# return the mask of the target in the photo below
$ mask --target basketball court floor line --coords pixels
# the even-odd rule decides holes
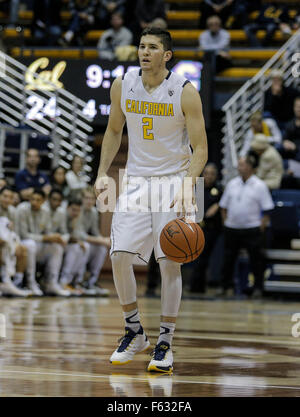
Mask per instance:
[[[243,388],[266,389],[284,389],[295,390],[300,391],[300,386],[296,387],[291,386],[269,385],[256,385],[246,384],[244,385],[240,383],[236,384],[230,383],[212,382],[200,381],[190,381],[178,379],[172,379],[173,385],[174,383],[185,384],[190,384],[209,385],[229,387]],[[1,369],[1,374],[9,373],[34,375],[55,376],[59,376],[79,378],[84,378],[105,379],[109,380],[109,375],[103,375],[81,374],[64,373],[48,372],[26,371],[9,370]],[[139,377],[129,376],[130,380],[135,380],[141,382],[148,382],[148,379]]]
[[[257,338],[253,339],[247,338],[235,338],[215,336],[190,335],[181,334],[181,336],[188,339],[205,340],[216,340],[234,342],[262,344],[274,344],[286,346],[295,346],[299,347],[299,341],[272,340],[268,339],[261,339]],[[7,327],[7,331],[13,328],[22,330],[27,329],[27,330],[44,331],[52,331],[49,326],[46,330],[34,328],[34,326],[30,326],[23,325],[21,326],[15,325],[12,327],[8,325]],[[106,330],[99,333],[84,331],[83,334],[90,334],[102,336],[109,335],[120,335],[120,331],[112,331]],[[147,337],[157,337],[157,332],[147,332]],[[64,331],[64,333],[74,333],[79,334],[78,330],[76,327],[73,331]],[[175,336],[174,340],[181,337],[179,336]],[[53,331],[57,331],[56,326]],[[99,326],[99,330],[101,331],[101,326]]]

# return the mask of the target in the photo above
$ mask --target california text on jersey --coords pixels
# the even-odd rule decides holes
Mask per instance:
[[[158,103],[142,101],[127,99],[126,102],[126,111],[130,113],[145,114],[159,116],[174,116],[174,112],[173,105],[172,103]]]

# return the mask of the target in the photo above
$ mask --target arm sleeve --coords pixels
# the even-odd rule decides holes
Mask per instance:
[[[21,210],[17,212],[18,222],[18,228],[21,239],[31,239],[35,241],[42,242],[43,238],[42,234],[38,234],[30,233],[28,225],[28,220],[26,214]]]
[[[220,200],[219,205],[222,208],[226,209],[228,208],[228,204],[230,197],[229,193],[229,189],[228,184],[225,188],[224,192]]]
[[[268,211],[274,209],[274,203],[270,192],[266,184],[262,182],[261,187],[261,194],[260,199],[261,207],[263,212]]]

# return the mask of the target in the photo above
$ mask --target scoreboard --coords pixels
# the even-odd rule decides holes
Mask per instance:
[[[110,109],[110,88],[115,78],[122,75],[128,71],[139,68],[138,63],[128,62],[118,62],[95,59],[67,60],[61,60],[44,57],[39,59],[26,58],[22,58],[21,62],[29,68],[25,76],[25,87],[27,91],[26,106],[25,117],[31,120],[40,120],[45,117],[55,119],[60,113],[55,94],[46,102],[34,92],[51,91],[45,80],[51,81],[53,93],[61,88],[65,89],[87,103],[83,111],[94,126],[106,126]],[[211,87],[210,73],[205,62],[180,60],[176,62],[170,67],[171,71],[175,72],[189,79],[200,93],[202,98],[204,115],[207,126],[209,124]]]

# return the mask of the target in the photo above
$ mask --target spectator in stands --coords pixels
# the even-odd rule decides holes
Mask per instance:
[[[240,152],[240,156],[245,156],[250,149],[252,141],[254,140],[255,135],[260,133],[265,135],[268,139],[270,143],[277,146],[281,146],[282,135],[274,119],[268,118],[263,119],[262,113],[259,111],[257,111],[250,116],[250,123],[251,127],[247,132],[245,136],[245,140]]]
[[[231,66],[231,59],[228,51],[230,43],[230,35],[228,31],[222,29],[221,23],[221,19],[217,16],[210,16],[207,21],[207,26],[208,30],[205,30],[199,37],[199,44],[201,49],[205,51],[214,51],[216,55],[216,71],[217,73]]]
[[[62,5],[61,0],[33,0],[33,16],[32,29],[34,41],[39,45],[43,45],[52,46],[57,44],[58,40],[61,35],[61,24],[60,13]]]
[[[245,158],[240,158],[238,165],[239,176],[231,180],[227,185],[219,204],[222,209],[222,214],[224,222],[224,255],[223,278],[223,287],[222,291],[219,295],[226,296],[230,288],[233,288],[233,276],[235,265],[240,249],[245,248],[249,255],[251,268],[255,278],[253,297],[258,297],[262,295],[263,285],[263,258],[262,251],[263,233],[266,227],[269,223],[269,211],[275,207],[270,193],[265,183],[253,174],[256,167],[256,159],[249,155]]]
[[[15,208],[16,207],[20,204],[21,200],[19,192],[18,192],[14,190],[13,191],[13,195],[12,204]]]
[[[59,234],[63,241],[65,247],[69,240],[69,235],[67,229],[67,224],[66,215],[65,211],[62,206],[63,198],[63,193],[58,189],[53,188],[51,191],[47,202],[45,202],[44,207],[49,211],[49,215],[51,224],[51,233]]]
[[[219,202],[222,195],[222,189],[218,182],[218,170],[215,164],[211,163],[208,163],[203,171],[204,183],[204,217],[201,225],[205,238],[205,246],[204,250],[198,258],[191,264],[193,268],[193,272],[191,276],[190,291],[194,293],[195,292],[205,293],[206,287],[206,273],[210,257],[217,241],[222,231],[222,221],[219,206]]]
[[[271,145],[268,137],[262,134],[256,134],[251,144],[251,150],[257,154],[259,158],[258,166],[256,170],[256,176],[262,180],[263,180],[270,190],[281,188],[280,187],[283,174],[283,162],[282,158],[277,150]]]
[[[95,206],[96,200],[94,191],[92,187],[87,187],[83,193],[83,205],[81,215],[81,220],[84,231],[86,234],[85,241],[89,243],[90,247],[89,256],[87,262],[87,269],[90,273],[89,277],[85,282],[85,287],[91,290],[94,290],[96,295],[106,296],[109,295],[109,291],[97,285],[100,273],[106,258],[108,250],[110,247],[110,237],[103,237],[100,233],[100,220],[99,213]]]
[[[18,228],[20,236],[22,240],[22,244],[26,246],[28,255],[27,268],[27,285],[34,295],[40,296],[44,294],[40,288],[36,280],[36,266],[37,262],[45,264],[45,281],[44,290],[46,294],[55,295],[68,296],[69,294],[60,287],[58,283],[59,274],[63,257],[65,243],[60,234],[51,232],[51,221],[49,211],[43,207],[46,198],[46,194],[41,190],[35,189],[31,195],[30,202],[24,202],[20,204],[17,210],[18,222]]]
[[[35,188],[36,189],[42,189],[45,194],[48,195],[51,189],[48,177],[37,169],[40,163],[40,158],[38,150],[33,148],[29,148],[26,153],[26,168],[20,171],[18,171],[15,177],[15,184],[16,188],[20,193],[22,200],[29,200]]]
[[[223,25],[226,26],[227,20],[231,14],[233,8],[234,0],[205,0],[200,3],[200,14],[201,12],[200,21],[200,28],[205,28],[207,20],[210,16],[215,15],[219,16]]]
[[[28,291],[19,289],[15,285],[12,280],[12,278],[15,274],[16,270],[16,250],[20,243],[20,240],[16,233],[11,229],[11,223],[7,217],[0,217],[0,252],[1,266],[0,285],[0,289],[1,293],[5,295],[26,297],[27,295],[32,294]]]
[[[15,27],[18,21],[18,15],[20,4],[20,0],[0,0],[0,8],[1,12],[3,12],[8,15],[8,26],[6,27]]]
[[[25,296],[30,295],[28,291],[21,290],[16,286],[22,282],[27,262],[27,251],[25,246],[21,244],[20,240],[17,234],[17,216],[15,207],[12,207],[13,191],[9,186],[5,186],[0,189],[0,246],[2,270],[1,277],[2,278],[1,291],[4,295],[8,295]],[[14,282],[12,282],[12,277],[14,277]]]
[[[271,3],[267,3],[261,7],[259,15],[255,21],[246,25],[244,28],[244,30],[247,36],[251,46],[255,47],[264,46],[268,46],[272,43],[273,36],[276,30],[280,29],[282,33],[288,35],[291,33],[291,29],[289,25],[290,19],[288,13],[288,8],[284,5],[276,4],[276,2]],[[256,36],[256,32],[259,30],[265,30],[266,34],[264,39],[261,43]]]
[[[66,180],[66,170],[63,166],[59,166],[55,168],[52,171],[50,178],[50,183],[52,187],[61,191],[65,200],[69,195],[70,194],[70,190]]]
[[[280,129],[284,129],[286,123],[293,118],[293,106],[295,98],[300,95],[299,91],[291,87],[284,86],[283,81],[283,73],[279,70],[273,70],[271,75],[272,83],[270,88],[265,92],[264,101],[264,112],[267,117],[271,117],[275,119]]]
[[[122,15],[118,12],[112,14],[111,19],[111,28],[105,31],[99,40],[97,47],[100,58],[105,59],[112,60],[116,59],[116,48],[122,46],[128,46],[132,44],[133,38],[132,34],[129,29],[123,26],[123,19]]]
[[[112,14],[116,13],[120,13],[123,17],[125,12],[126,0],[99,0],[98,15],[98,17],[100,21],[100,27],[103,28],[107,28],[109,27],[109,23],[111,19]],[[131,11],[132,13],[132,9],[131,7]]]
[[[287,123],[284,134],[284,139],[282,145],[282,156],[287,159],[293,159],[300,162],[300,96],[294,100],[294,118]]]
[[[82,191],[88,186],[88,184],[84,176],[84,174],[82,170],[83,168],[83,160],[80,156],[76,155],[75,155],[72,161],[71,166],[71,170],[69,170],[66,174],[66,179],[68,186],[70,190],[70,199],[81,199],[82,195]]]
[[[291,188],[300,189],[300,96],[295,99],[294,104],[294,118],[286,124],[286,128],[284,134],[284,138],[280,152],[285,161],[285,165],[286,171],[282,183],[282,188]]]
[[[139,37],[141,32],[147,27],[152,26],[153,22],[158,18],[163,19],[166,23],[166,16],[165,5],[163,0],[138,0],[136,5],[135,14],[137,21],[138,26],[136,30],[135,36]]]
[[[71,21],[67,31],[59,41],[60,46],[67,46],[76,41],[78,45],[83,45],[83,37],[88,29],[93,25],[95,21],[95,17],[97,2],[97,0],[69,0],[69,5],[68,5],[71,15]]]
[[[233,21],[231,25],[230,22],[230,17],[229,20],[229,26],[227,23],[226,27],[235,28],[243,28],[248,22],[250,13],[255,11],[259,12],[259,11],[261,7],[261,0],[235,0],[231,14],[232,19]]]
[[[81,200],[70,200],[66,211],[67,227],[67,231],[70,236],[68,244],[65,251],[65,255],[62,268],[60,282],[63,287],[74,295],[82,295],[89,292],[81,286],[84,279],[84,275],[86,268],[87,261],[89,257],[90,245],[85,240],[87,235],[84,230],[81,215],[81,210],[82,204]]]

